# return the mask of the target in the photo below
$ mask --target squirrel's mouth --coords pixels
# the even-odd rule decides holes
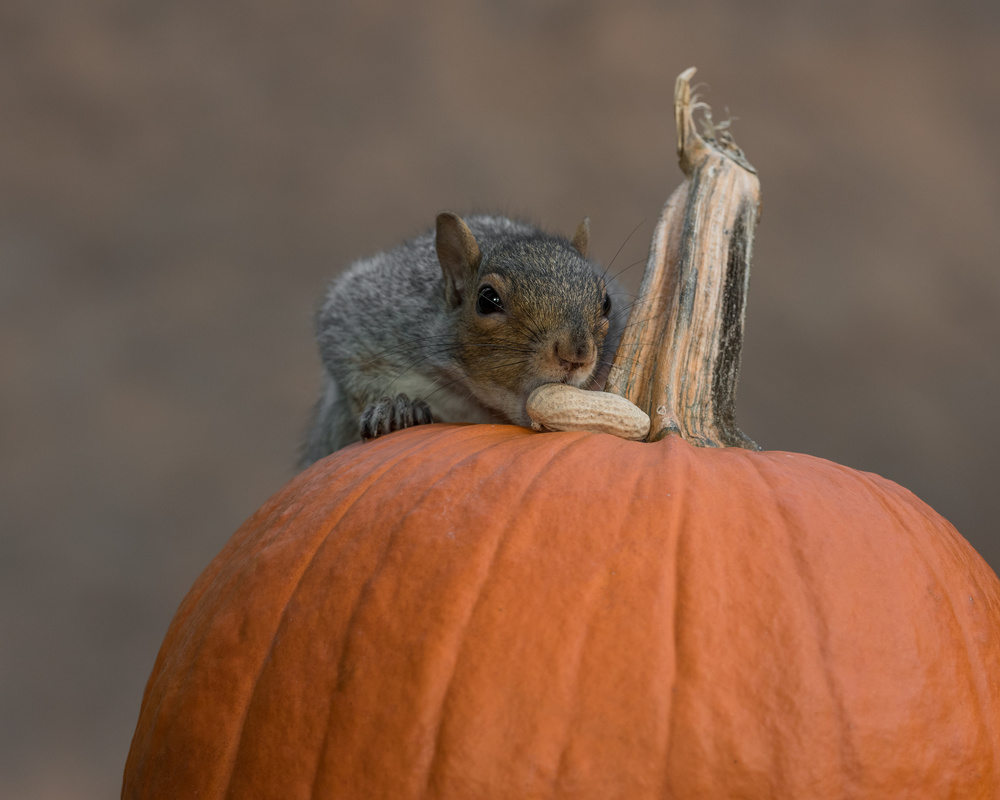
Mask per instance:
[[[583,389],[602,389],[607,375],[607,369],[594,369],[598,365],[593,364],[588,367],[579,367],[568,370],[540,370],[541,373],[515,387],[498,383],[477,382],[473,390],[479,402],[503,415],[512,423],[524,426],[530,426],[530,418],[527,413],[526,405],[529,395],[541,385],[560,383]]]
[[[557,381],[551,382],[571,385],[578,388],[591,388],[592,383],[596,377],[595,363],[587,367],[579,367],[568,371]],[[601,382],[603,386],[603,378]]]

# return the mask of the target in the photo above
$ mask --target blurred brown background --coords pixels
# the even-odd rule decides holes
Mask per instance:
[[[122,0],[5,0],[0,9],[0,796],[6,798],[116,797],[142,690],[168,622],[187,588],[240,522],[292,475],[296,448],[319,381],[311,318],[327,280],[350,260],[418,232],[443,208],[519,212],[566,233],[589,214],[596,257],[607,263],[637,225],[614,268],[643,259],[659,207],[679,181],[670,104],[675,75],[694,64],[718,119],[733,113],[735,136],[763,177],[764,207],[756,247],[738,415],[744,428],[765,446],[819,455],[897,480],[947,516],[997,568],[1000,562],[996,405],[1000,383],[1000,147],[1000,6],[993,0],[934,2],[653,2],[649,0],[311,3],[298,1],[133,3]],[[635,288],[640,266],[623,276]]]

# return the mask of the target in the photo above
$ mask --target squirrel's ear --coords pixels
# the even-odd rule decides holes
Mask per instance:
[[[571,242],[574,249],[582,256],[586,259],[589,247],[589,218],[585,217],[579,225]]]
[[[436,248],[444,279],[445,298],[449,308],[455,308],[460,304],[469,284],[476,280],[480,259],[480,251],[474,236],[464,221],[456,214],[449,212],[442,212],[437,216],[436,227]]]

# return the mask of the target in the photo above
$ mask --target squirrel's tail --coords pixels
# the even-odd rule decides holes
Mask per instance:
[[[341,391],[334,380],[328,374],[324,374],[322,391],[319,399],[314,408],[312,422],[300,455],[299,468],[302,469],[360,438],[357,418],[349,412]]]

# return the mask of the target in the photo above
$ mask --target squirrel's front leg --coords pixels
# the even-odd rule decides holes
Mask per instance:
[[[411,400],[406,394],[399,394],[394,397],[384,396],[372,402],[365,408],[360,417],[360,431],[362,440],[370,440],[391,432],[422,424],[427,424],[433,421],[429,406],[424,401],[417,399]]]

